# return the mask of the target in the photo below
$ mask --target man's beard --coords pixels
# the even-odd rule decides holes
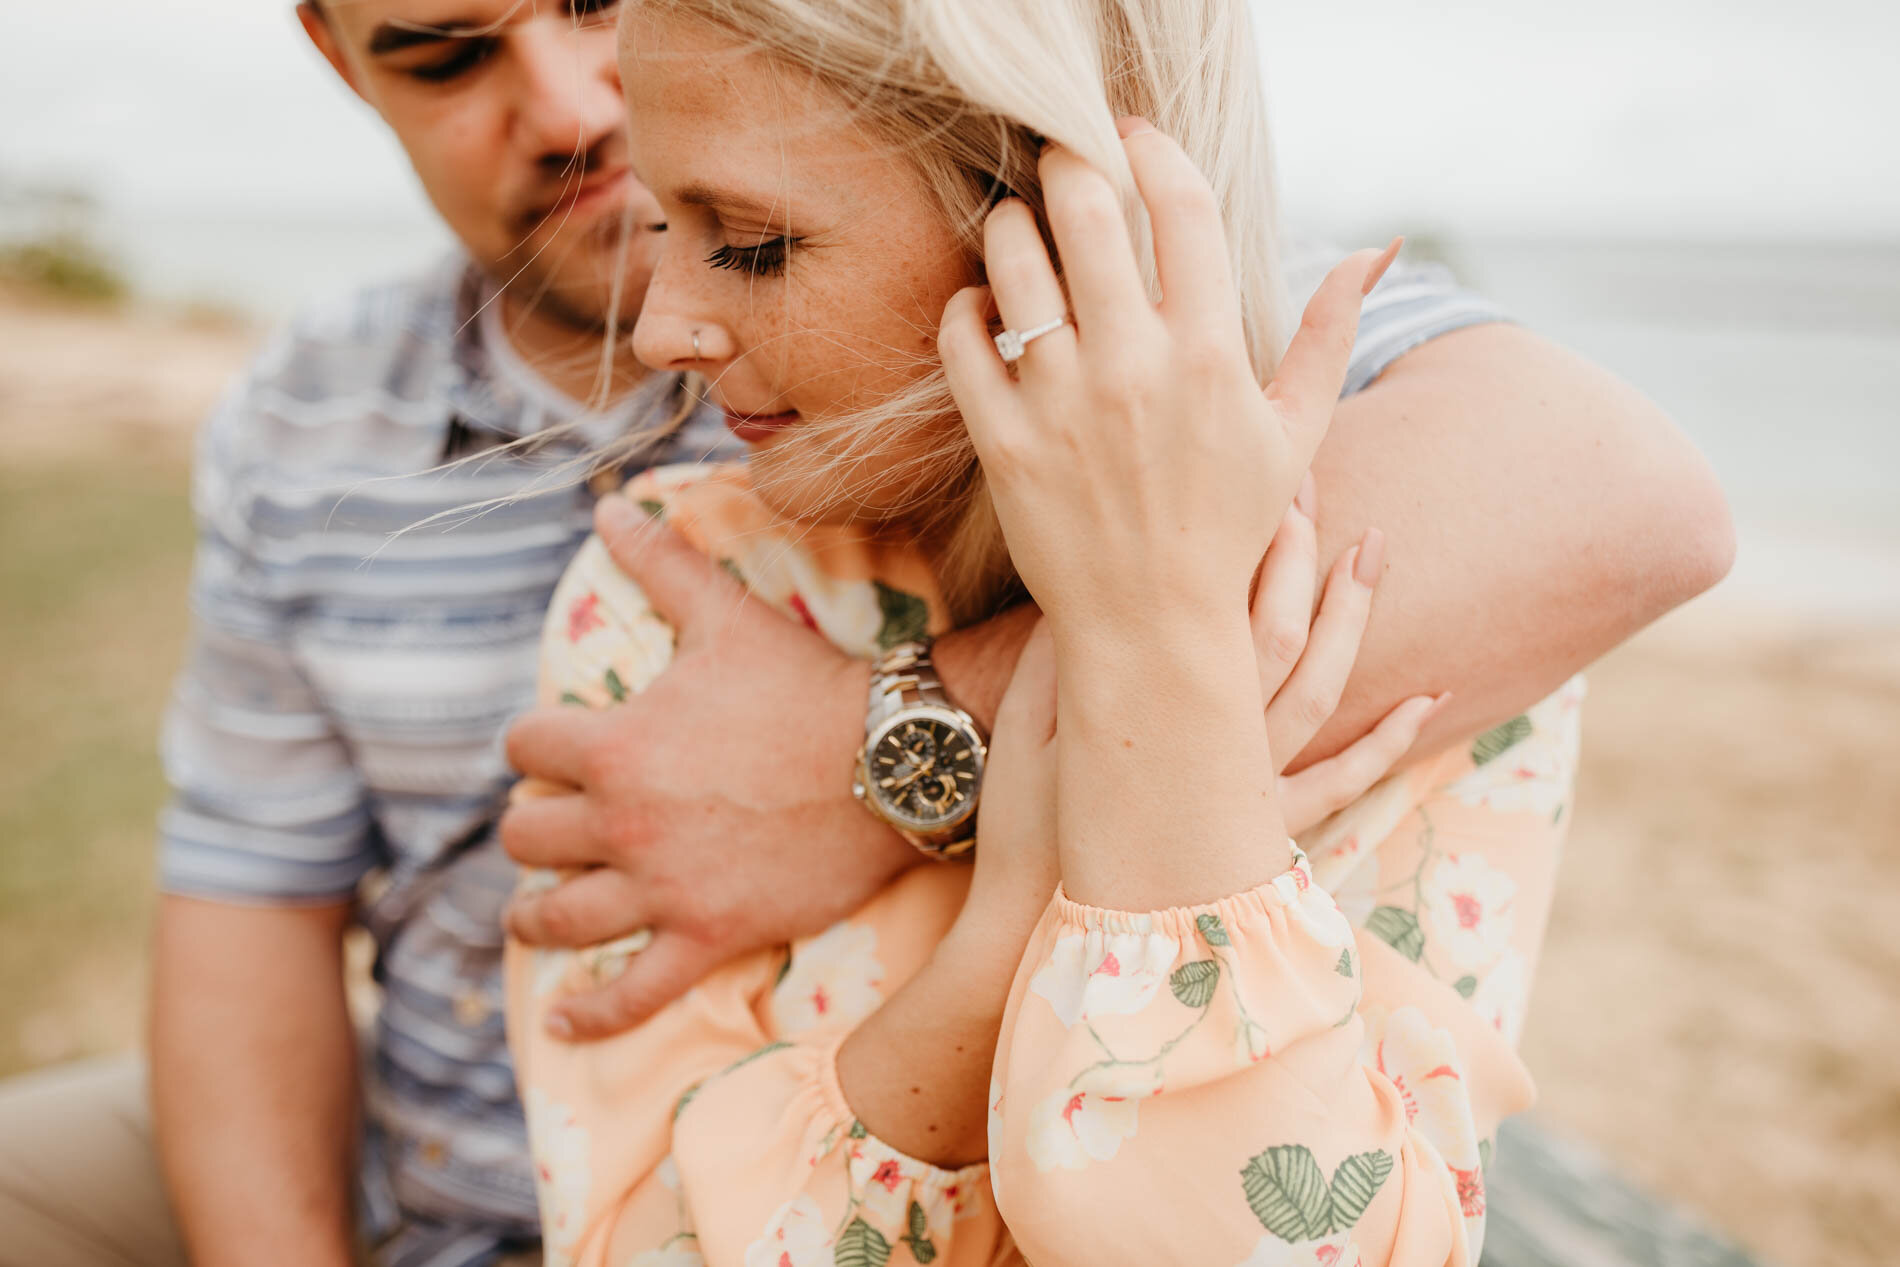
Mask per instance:
[[[522,262],[518,252],[501,261],[486,262],[484,267],[495,284],[526,310],[579,334],[605,336],[617,304],[619,314],[612,327],[621,334],[630,331],[638,315],[645,272],[634,267],[633,252],[639,232],[621,213],[609,211],[577,232],[571,225],[553,240],[540,245],[535,258]],[[597,275],[584,279],[562,278],[561,270],[567,256],[576,253],[602,262]],[[623,277],[616,289],[612,274],[617,268]],[[549,264],[541,261],[550,254],[557,257]]]

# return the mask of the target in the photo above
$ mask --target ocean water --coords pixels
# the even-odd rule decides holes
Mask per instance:
[[[1529,326],[1607,367],[1662,404],[1709,457],[1730,496],[1742,542],[1737,567],[1722,592],[1728,598],[1846,621],[1900,625],[1900,239],[1852,243],[1652,241],[1433,236],[1417,244]],[[414,267],[448,245],[443,230],[425,218],[360,220],[150,213],[109,219],[100,228],[143,292],[168,300],[217,303],[275,319],[307,298]]]

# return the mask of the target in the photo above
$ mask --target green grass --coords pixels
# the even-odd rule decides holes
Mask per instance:
[[[185,460],[146,452],[117,464],[96,459],[0,469],[0,764],[0,1073],[127,1044],[139,1031],[152,888],[154,816],[165,795],[155,750],[157,728],[187,626],[185,591],[191,544]]]

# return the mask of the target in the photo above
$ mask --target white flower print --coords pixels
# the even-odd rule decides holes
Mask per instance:
[[[644,1251],[636,1255],[627,1263],[627,1267],[704,1267],[704,1259],[691,1239],[680,1239],[660,1248]]]
[[[1271,1054],[1265,1029],[1250,1019],[1244,1017],[1236,1023],[1234,1041],[1234,1059],[1236,1067],[1243,1067],[1259,1062]]]
[[[1349,1241],[1350,1232],[1339,1232],[1325,1238],[1296,1242],[1287,1242],[1271,1234],[1262,1235],[1253,1252],[1236,1267],[1357,1267],[1360,1261],[1359,1249]]]
[[[873,1013],[881,1004],[884,969],[877,956],[877,938],[873,927],[842,920],[815,938],[794,945],[788,970],[773,992],[773,1010],[783,1034],[794,1036],[822,1024],[847,1028]]]
[[[524,1104],[543,1230],[546,1267],[569,1267],[574,1245],[584,1229],[591,1183],[590,1139],[587,1131],[580,1126],[572,1109],[549,1098],[540,1088],[529,1087]]]
[[[802,1195],[778,1208],[769,1221],[762,1236],[747,1248],[744,1261],[745,1267],[834,1267],[830,1239],[822,1211],[813,1197]]]
[[[1181,947],[1176,938],[1150,931],[1115,933],[1093,928],[1065,934],[1057,938],[1048,959],[1031,980],[1031,991],[1047,1000],[1066,1028],[1094,1016],[1135,1014],[1145,1008],[1164,984]]]
[[[1483,976],[1471,998],[1472,1007],[1484,1019],[1495,1027],[1512,1046],[1516,1044],[1521,1034],[1528,983],[1524,957],[1514,949],[1507,949],[1499,959]]]
[[[1116,1155],[1123,1141],[1134,1137],[1138,1129],[1138,1098],[1109,1097],[1064,1088],[1041,1100],[1031,1112],[1026,1141],[1030,1157],[1039,1171],[1086,1168],[1092,1161],[1108,1161]]]
[[[1423,883],[1423,913],[1429,919],[1434,940],[1461,970],[1476,972],[1490,964],[1508,947],[1514,924],[1513,904],[1517,888],[1515,880],[1506,872],[1491,866],[1481,855],[1447,855],[1431,868]]]
[[[1547,821],[1554,818],[1571,793],[1575,745],[1560,738],[1535,730],[1526,738],[1510,747],[1451,785],[1449,791],[1466,805],[1502,812],[1532,813]],[[1573,705],[1567,715],[1574,717],[1577,711]]]
[[[1352,926],[1331,895],[1308,882],[1301,888],[1291,879],[1295,874],[1304,879],[1303,873],[1289,872],[1275,882],[1278,888],[1283,880],[1297,892],[1287,897],[1286,907],[1289,917],[1309,938],[1323,946],[1336,949],[1349,945],[1353,940]]]
[[[1387,1013],[1367,1013],[1366,1043],[1361,1062],[1383,1074],[1398,1092],[1410,1125],[1437,1149],[1447,1165],[1455,1169],[1475,1169],[1479,1161],[1476,1131],[1458,1050],[1449,1032],[1434,1026],[1420,1009],[1408,1005]]]

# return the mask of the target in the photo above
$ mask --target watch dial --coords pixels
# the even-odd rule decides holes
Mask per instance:
[[[893,815],[921,827],[941,825],[954,819],[972,801],[980,775],[980,759],[969,736],[949,722],[927,717],[902,720],[881,738],[870,755],[870,777],[877,796]]]

